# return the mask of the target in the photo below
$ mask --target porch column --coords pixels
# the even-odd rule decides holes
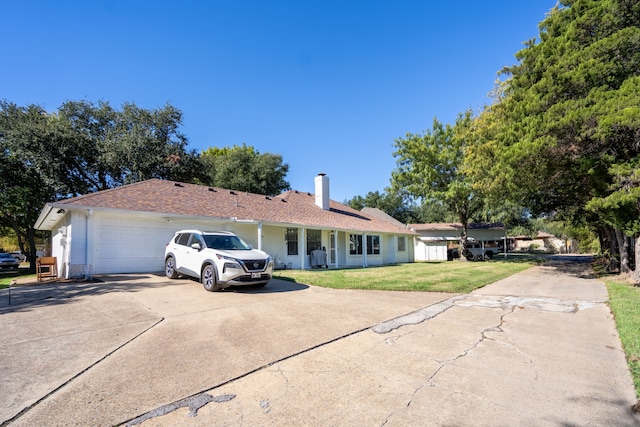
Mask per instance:
[[[306,247],[306,228],[301,228],[301,233],[300,240],[298,246],[299,246],[300,262],[300,269],[303,270],[305,269]]]
[[[257,233],[258,231],[258,250],[262,250],[262,222],[258,222]]]
[[[363,246],[362,251],[363,249],[363,267],[368,267],[367,262],[367,236],[366,232],[363,236],[362,240],[363,240],[362,244]]]

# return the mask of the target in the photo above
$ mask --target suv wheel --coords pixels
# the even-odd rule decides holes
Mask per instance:
[[[221,289],[217,282],[215,267],[210,264],[206,266],[202,271],[201,278],[204,289],[210,292],[217,291]]]
[[[175,265],[175,260],[173,256],[170,256],[166,259],[165,264],[165,273],[167,277],[171,279],[175,279],[178,277],[178,273],[176,272]]]

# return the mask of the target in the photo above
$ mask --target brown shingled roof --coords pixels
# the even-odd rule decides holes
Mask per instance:
[[[57,205],[71,205],[84,208],[109,209],[177,215],[217,218],[236,218],[240,220],[253,220],[271,223],[280,223],[313,227],[366,232],[382,232],[398,234],[415,234],[412,230],[396,225],[332,200],[330,202],[330,210],[324,210],[315,204],[314,194],[292,190],[274,197],[205,186],[155,179],[149,180],[72,198],[55,203]]]

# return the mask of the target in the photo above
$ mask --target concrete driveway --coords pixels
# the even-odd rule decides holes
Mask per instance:
[[[640,426],[640,419],[629,410],[636,398],[609,308],[604,285],[591,277],[585,265],[561,261],[534,268],[464,296],[447,294],[333,290],[274,280],[266,289],[208,293],[191,280],[170,281],[155,275],[103,277],[104,283],[40,285],[0,290],[0,367],[3,377],[0,387],[0,423],[14,425],[141,425],[145,426],[210,425],[603,425]]]

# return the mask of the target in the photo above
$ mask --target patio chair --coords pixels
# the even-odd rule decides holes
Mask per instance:
[[[57,257],[41,257],[36,260],[36,267],[37,281],[39,282],[44,280],[42,279],[54,280],[58,277],[57,266]]]

